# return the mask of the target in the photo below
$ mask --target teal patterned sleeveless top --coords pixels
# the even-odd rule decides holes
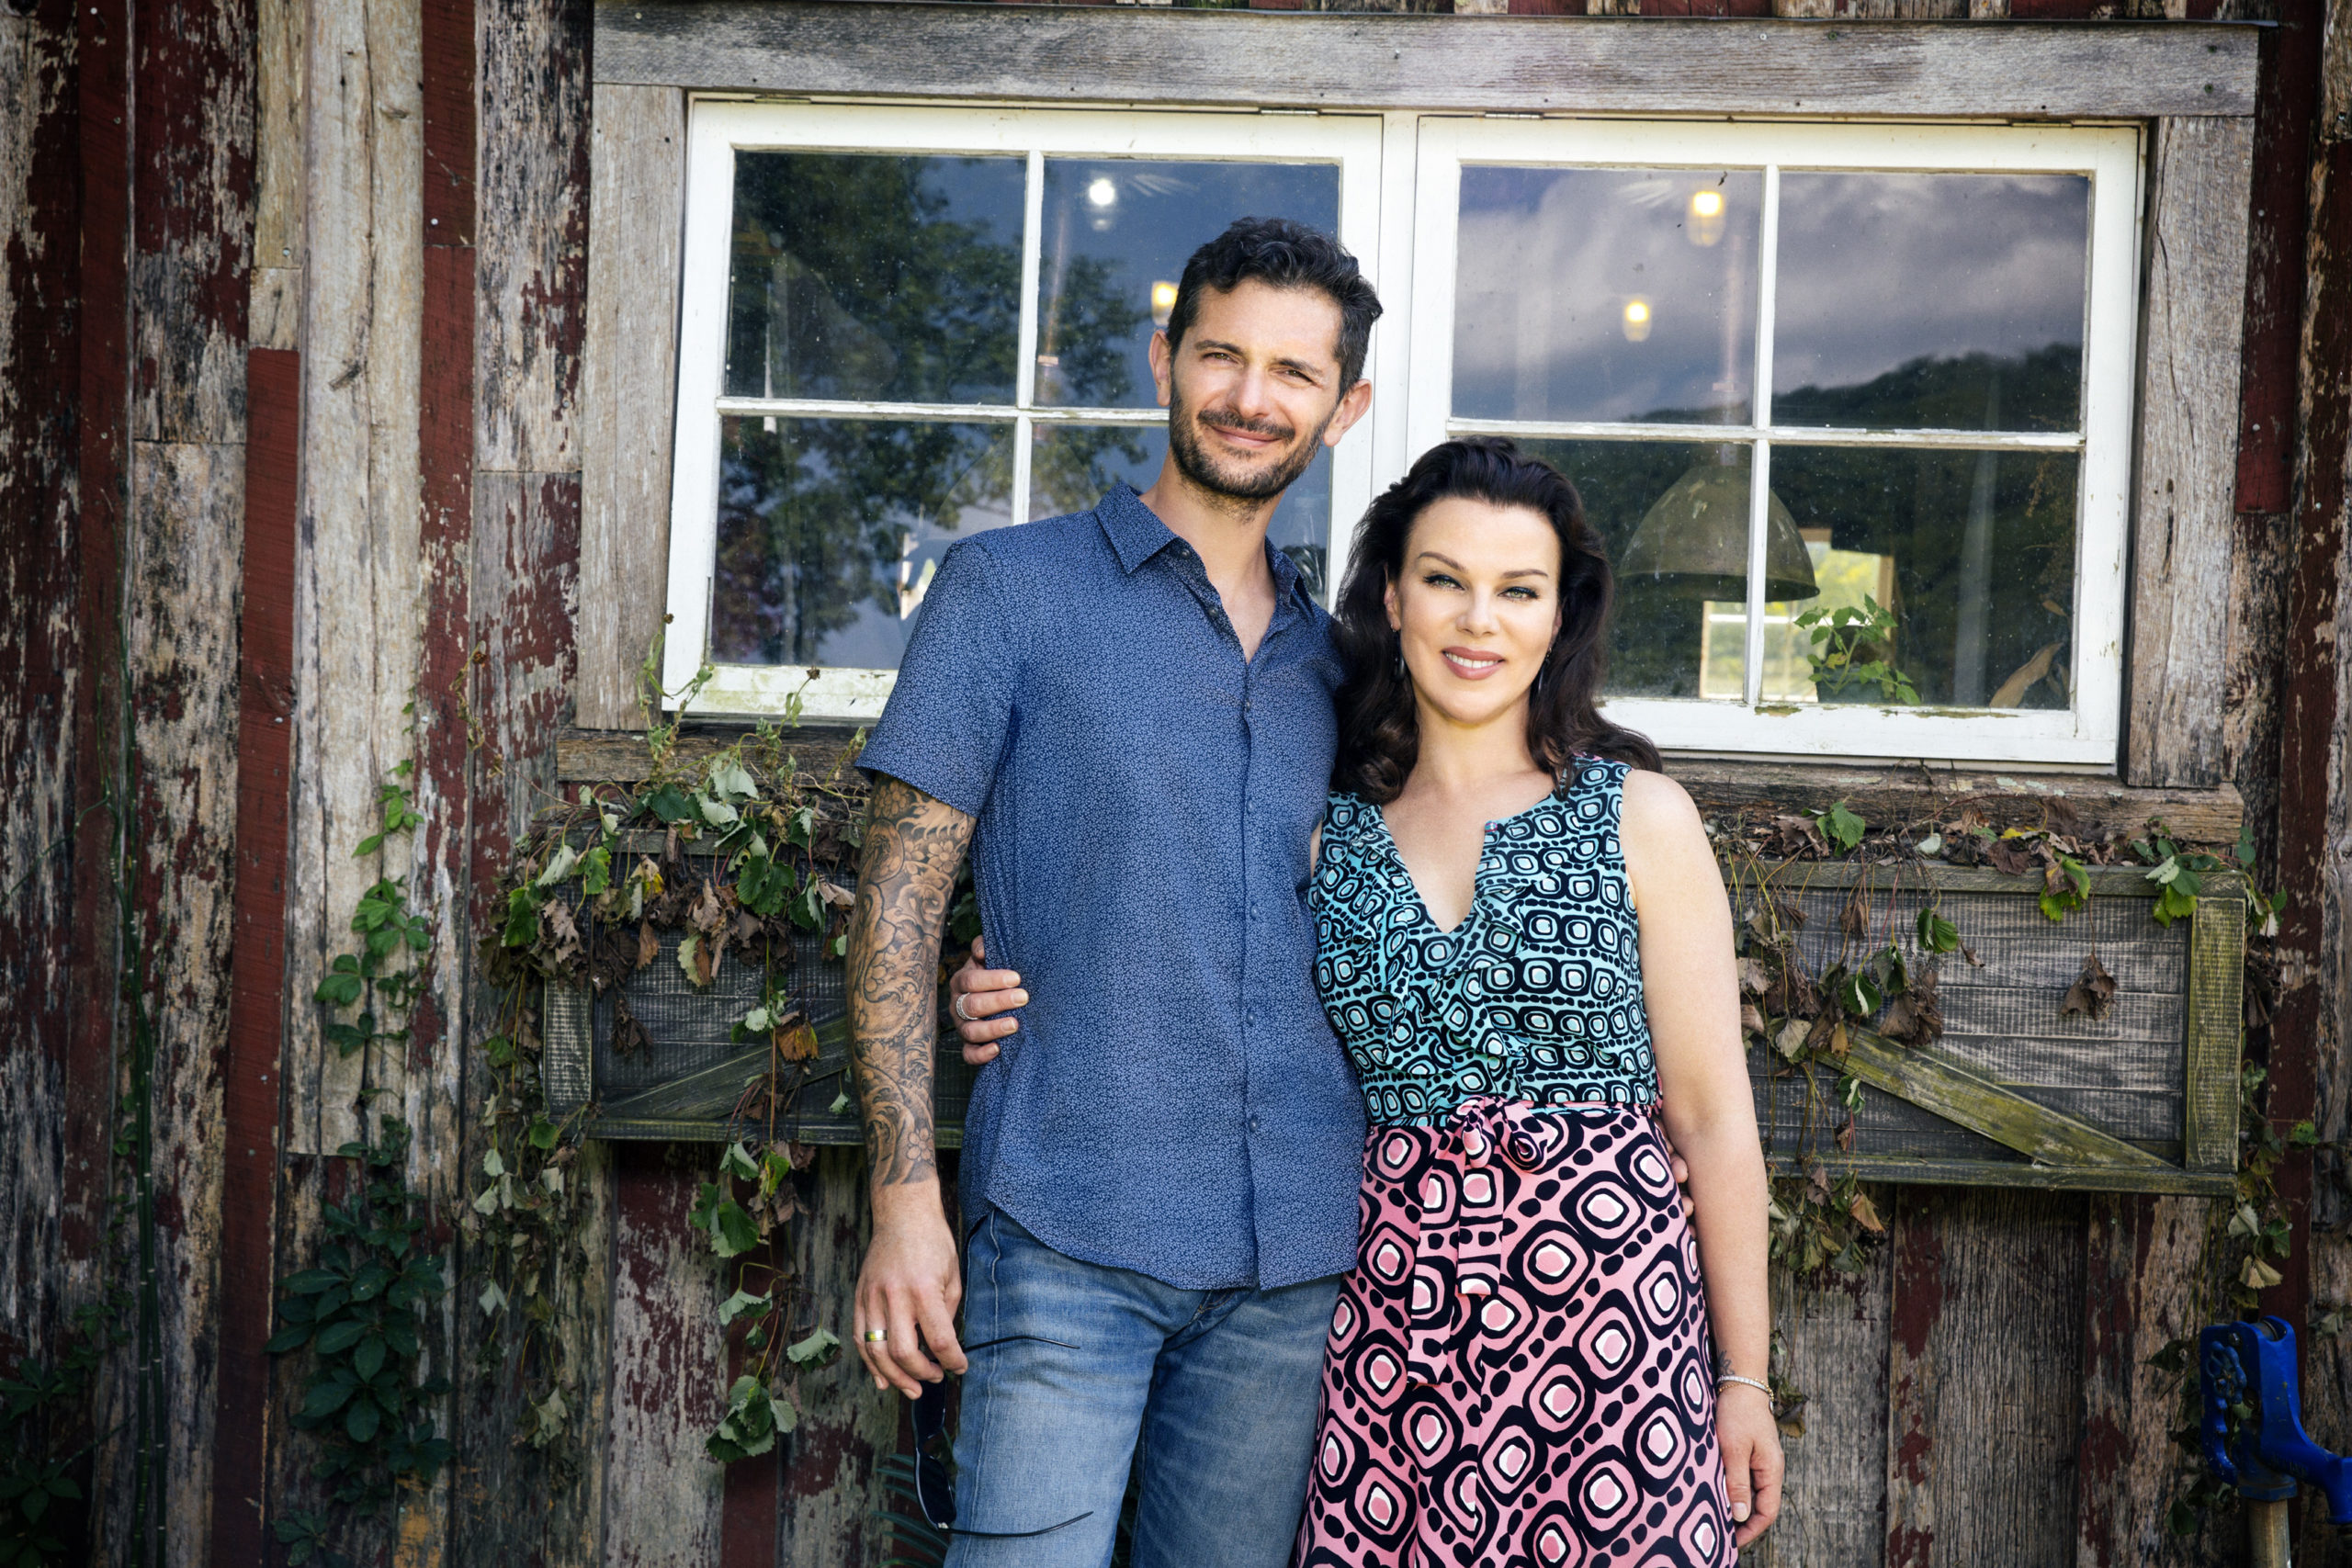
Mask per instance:
[[[1659,1096],[1640,977],[1637,928],[1619,835],[1626,764],[1579,757],[1553,795],[1514,817],[1487,825],[1470,913],[1453,931],[1441,931],[1426,910],[1378,808],[1352,795],[1334,794],[1327,803],[1318,867],[1310,897],[1317,930],[1317,980],[1327,1013],[1357,1067],[1371,1121],[1390,1126],[1441,1123],[1464,1100],[1483,1095],[1542,1105],[1655,1103]]]

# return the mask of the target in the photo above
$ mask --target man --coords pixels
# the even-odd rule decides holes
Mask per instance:
[[[1325,615],[1265,532],[1282,491],[1369,408],[1363,356],[1380,305],[1351,258],[1327,236],[1283,220],[1243,220],[1192,257],[1150,361],[1169,421],[1169,457],[1150,490],[1114,489],[1092,512],[980,535],[950,550],[930,591],[890,703],[860,760],[876,785],[848,952],[854,1060],[872,1163],[873,1231],[853,1323],[868,1370],[910,1397],[947,1371],[963,1375],[954,1564],[1098,1565],[1106,1561],[1133,1459],[1141,1449],[1136,1568],[1282,1568],[1299,1518],[1335,1279],[1353,1264],[1363,1121],[1353,1077],[1316,999],[1305,886],[1336,741],[1330,697],[1340,675]],[[962,1280],[934,1168],[931,1096],[939,932],[968,842],[989,957],[1035,980],[1038,996],[977,1083],[967,1120],[959,1207],[970,1258]]]

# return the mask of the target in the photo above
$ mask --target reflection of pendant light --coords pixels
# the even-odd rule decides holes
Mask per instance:
[[[1652,326],[1652,310],[1647,299],[1636,297],[1628,300],[1623,309],[1623,330],[1624,337],[1630,342],[1638,343],[1645,341],[1650,334]]]
[[[1649,584],[1682,596],[1743,604],[1747,599],[1751,468],[1730,461],[1734,449],[1723,448],[1715,457],[1703,457],[1669,488],[1645,514],[1625,548],[1617,574],[1622,585]],[[1768,491],[1765,601],[1774,603],[1811,598],[1819,593],[1809,554],[1788,507]]]
[[[1710,187],[1698,190],[1691,195],[1689,205],[1690,221],[1686,232],[1691,243],[1702,247],[1711,247],[1721,240],[1724,229],[1725,197],[1719,189]]]
[[[1168,325],[1178,293],[1178,284],[1166,281],[1156,281],[1151,285],[1149,297],[1151,318],[1156,327],[1164,328]]]

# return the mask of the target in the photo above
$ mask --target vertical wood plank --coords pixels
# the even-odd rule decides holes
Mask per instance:
[[[2133,537],[2132,612],[2125,773],[2132,784],[2203,785],[2220,782],[2224,760],[2222,704],[2229,636],[2229,601],[2215,588],[2229,581],[2234,533],[2239,395],[2253,136],[2249,120],[2213,118],[2157,120],[2146,235],[2147,274]]]
[[[418,671],[420,569],[419,401],[422,281],[418,21],[414,0],[316,0],[306,15],[308,107],[304,202],[302,550],[296,579],[297,689],[287,986],[293,998],[288,1038],[289,1151],[327,1155],[364,1132],[356,1108],[363,1091],[380,1087],[404,1101],[405,1062],[340,1056],[322,1042],[319,1008],[307,1001],[325,966],[352,942],[347,921],[366,886],[410,869],[400,849],[358,860],[351,852],[378,824],[378,791],[390,768],[412,752],[407,713]]]
[[[76,669],[72,701],[89,721],[73,739],[75,772],[83,793],[74,827],[73,920],[75,944],[91,961],[74,976],[87,1000],[74,1010],[67,1058],[66,1188],[61,1229],[71,1298],[95,1302],[124,1258],[107,1225],[115,1178],[108,1146],[117,1123],[120,944],[116,886],[117,812],[104,807],[125,790],[122,568],[129,525],[131,175],[130,141],[131,28],[129,0],[77,0],[70,62],[77,101],[73,130],[80,166],[62,198],[67,212],[79,206],[78,321],[69,309],[59,319],[79,327],[74,390],[80,450],[73,512],[59,518],[81,560],[75,618],[93,654]],[[91,1561],[126,1542],[133,1474],[119,1442],[101,1446],[93,1456],[87,1510]],[[131,1371],[118,1356],[103,1370],[87,1436],[117,1430],[135,1411]]]
[[[220,1333],[221,1096],[230,1011],[232,859],[237,798],[237,614],[243,525],[243,450],[238,444],[141,443],[134,448],[132,527],[126,554],[126,671],[132,727],[135,888],[143,971],[129,976],[143,992],[153,1050],[152,1111],[158,1355],[164,1448],[151,1507],[160,1511],[164,1563],[200,1564],[208,1558]]]
[[[514,472],[576,472],[581,459],[576,426],[582,335],[587,231],[590,7],[585,0],[485,0],[481,6],[481,101],[489,107],[479,151],[481,224],[477,237],[481,295],[478,334],[478,460],[485,469]]]
[[[266,1450],[271,1421],[266,1344],[274,1316],[273,1260],[284,1021],[284,935],[293,658],[291,616],[297,525],[300,367],[298,355],[262,349],[249,354],[244,539],[241,594],[236,847],[229,1035],[223,1088],[221,1269],[223,1300],[218,1456],[214,1479],[211,1554],[214,1562],[265,1562],[267,1553]]]
[[[255,0],[255,89],[254,174],[254,257],[249,310],[249,342],[254,348],[298,350],[300,340],[300,287],[304,242],[303,197],[305,183],[305,32],[307,7],[302,0]]]
[[[1753,1568],[1877,1568],[1886,1541],[1887,1431],[1893,1262],[1890,1247],[1874,1249],[1866,1272],[1851,1279],[1834,1275],[1802,1283],[1785,1269],[1773,1270],[1772,1314],[1779,1363],[1774,1371],[1806,1395],[1804,1436],[1783,1439],[1788,1466],[1781,1516],[1768,1534],[1741,1553],[1741,1562]],[[1879,1191],[1875,1201],[1891,1213],[1894,1196]]]
[[[105,186],[85,195],[75,61],[80,5],[47,0],[0,19],[0,728],[14,743],[0,749],[0,863],[10,867],[0,897],[0,1367],[14,1370],[24,1356],[54,1360],[72,1308],[91,1298],[100,1255],[110,1089],[111,946],[105,850],[108,819],[100,806],[115,756],[110,694],[119,665],[113,631],[116,581],[112,504],[81,505],[80,477],[120,433],[119,408],[102,381],[83,402],[78,309],[89,273],[119,277],[102,248],[84,265],[80,227],[84,210],[108,209]],[[102,1431],[87,1413],[71,1412],[51,1424],[50,1439],[69,1453]],[[51,1515],[70,1550],[86,1558],[85,1504],[56,1506]],[[76,1478],[93,1493],[87,1464]]]
[[[1887,1568],[1951,1568],[1988,1562],[2041,1563],[2064,1562],[2075,1553],[2075,1451],[2080,1424],[2083,1291],[2082,1199],[2031,1191],[1907,1189],[1898,1201],[1894,1233],[1892,1332],[1889,1342]]]
[[[14,743],[0,749],[0,863],[13,868],[0,890],[0,986],[11,999],[0,1021],[0,1368],[25,1355],[52,1357],[72,1292],[66,1260],[69,1227],[95,1203],[88,1187],[104,1174],[77,1161],[69,1082],[77,1021],[94,999],[76,981],[96,954],[84,941],[108,916],[75,913],[78,849],[103,835],[77,832],[77,818],[96,799],[97,779],[79,765],[104,718],[86,703],[95,666],[113,663],[110,640],[79,614],[86,570],[107,574],[108,551],[83,558],[82,545],[105,543],[103,517],[85,534],[76,511],[76,337],[73,329],[79,257],[73,10],[52,3],[31,14],[0,17],[0,728]],[[72,1236],[74,1251],[87,1250],[87,1234]]]
[[[673,89],[605,85],[594,88],[586,326],[580,415],[583,501],[579,636],[578,722],[585,728],[625,728],[648,722],[639,696],[639,671],[665,614],[671,467],[684,181],[684,95]]]
[[[2175,1338],[2193,1339],[2200,1327],[2208,1234],[2217,1216],[2210,1201],[2100,1193],[2087,1200],[2084,1289],[2083,1411],[2078,1459],[2078,1508],[2075,1561],[2079,1568],[2120,1568],[2187,1560],[2187,1546],[2165,1528],[2168,1505],[2190,1480],[2195,1462],[2173,1440],[2179,1378],[2148,1365],[2151,1359]]]
[[[672,1163],[677,1152],[662,1145],[629,1144],[615,1150],[611,1401],[608,1425],[607,1517],[604,1561],[611,1568],[706,1568],[718,1560],[723,1472],[703,1453],[702,1439],[724,1414],[718,1272],[687,1224],[695,1170]]]
[[[795,1396],[803,1413],[799,1429],[787,1440],[784,1464],[784,1516],[775,1562],[781,1568],[828,1568],[876,1562],[881,1548],[871,1522],[888,1499],[876,1472],[876,1460],[896,1451],[902,1405],[896,1393],[876,1391],[852,1347],[851,1307],[870,1231],[865,1155],[856,1148],[824,1148],[800,1181],[809,1211],[798,1223],[796,1264],[809,1303],[807,1326],[827,1325],[843,1340],[842,1353],[831,1366],[800,1374]]]

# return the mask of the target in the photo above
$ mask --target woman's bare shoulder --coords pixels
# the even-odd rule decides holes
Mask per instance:
[[[1623,785],[1622,829],[1629,839],[1682,838],[1694,833],[1703,840],[1704,832],[1697,807],[1685,788],[1663,773],[1635,769],[1627,772]]]

